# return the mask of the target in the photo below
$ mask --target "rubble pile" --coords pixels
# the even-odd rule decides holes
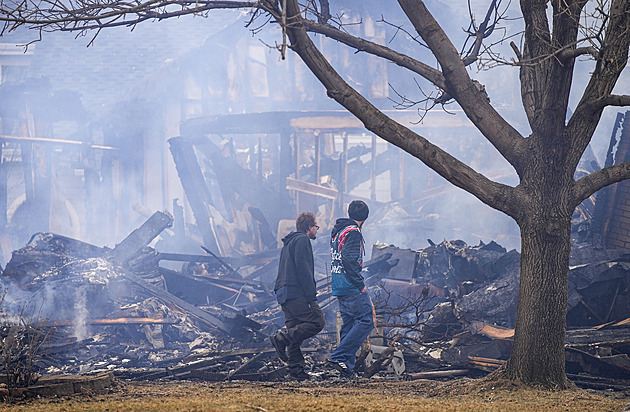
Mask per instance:
[[[41,374],[78,374],[112,372],[117,376],[135,379],[276,380],[286,377],[287,369],[276,357],[267,337],[283,326],[283,317],[272,290],[279,251],[275,250],[236,258],[220,257],[207,250],[201,255],[162,253],[148,246],[173,220],[168,214],[158,212],[113,249],[102,248],[52,233],[37,233],[25,247],[15,251],[1,277],[7,293],[1,309],[4,314],[23,314],[26,301],[38,327],[50,331],[43,356],[37,361]],[[485,374],[499,366],[510,354],[517,302],[520,254],[514,250],[509,251],[494,242],[470,246],[460,240],[444,241],[420,250],[400,249],[393,245],[374,244],[370,260],[364,263],[364,276],[376,305],[378,326],[357,358],[365,376],[379,376],[401,379]],[[629,257],[603,248],[592,241],[574,243],[571,259],[567,343],[567,371],[586,387],[603,384],[592,379],[608,379],[623,387],[630,378],[630,314],[628,278]],[[325,330],[305,343],[307,361],[313,373],[323,378],[336,376],[321,365],[337,340],[337,309],[325,268],[329,251],[315,250],[318,299],[328,321]],[[167,269],[160,262],[181,263],[181,270]]]

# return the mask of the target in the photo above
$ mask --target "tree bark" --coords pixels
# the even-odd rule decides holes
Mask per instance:
[[[508,361],[495,373],[495,377],[502,377],[529,385],[555,389],[565,389],[570,387],[565,371],[564,347],[565,343],[568,270],[570,244],[570,216],[566,215],[551,222],[544,219],[521,224],[521,253],[519,297],[513,349]]]

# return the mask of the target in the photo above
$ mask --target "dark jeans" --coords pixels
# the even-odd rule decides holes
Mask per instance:
[[[354,370],[356,359],[356,353],[371,331],[374,326],[372,303],[367,292],[363,292],[344,296],[338,296],[339,309],[343,323],[340,332],[340,343],[332,353],[329,358],[334,361],[339,362],[344,362],[350,371]]]
[[[298,372],[304,369],[305,362],[300,347],[303,341],[315,335],[321,331],[325,324],[324,316],[316,300],[309,300],[303,297],[288,300],[281,305],[285,318],[286,331],[280,332],[281,338],[287,345],[287,351],[289,368],[291,372]]]

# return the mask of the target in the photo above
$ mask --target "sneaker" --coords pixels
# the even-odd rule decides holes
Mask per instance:
[[[284,362],[288,362],[288,356],[286,350],[286,344],[279,338],[277,334],[275,335],[271,335],[269,338],[272,345],[276,351],[277,354],[280,359]]]
[[[352,373],[344,362],[338,362],[331,359],[327,359],[326,362],[327,366],[328,366],[336,370],[342,374],[343,376],[348,377],[352,375]]]

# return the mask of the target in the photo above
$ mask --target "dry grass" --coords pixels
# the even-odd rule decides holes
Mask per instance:
[[[233,382],[221,383],[186,382],[118,382],[111,394],[94,396],[85,395],[58,399],[42,399],[8,402],[0,405],[0,411],[14,410],[51,412],[58,411],[72,412],[81,411],[337,411],[533,411],[621,411],[630,405],[630,393],[619,393],[593,392],[581,390],[554,392],[521,388],[508,384],[500,385],[465,379],[445,383],[425,380],[402,382],[379,380],[356,382],[338,381],[270,383]]]

